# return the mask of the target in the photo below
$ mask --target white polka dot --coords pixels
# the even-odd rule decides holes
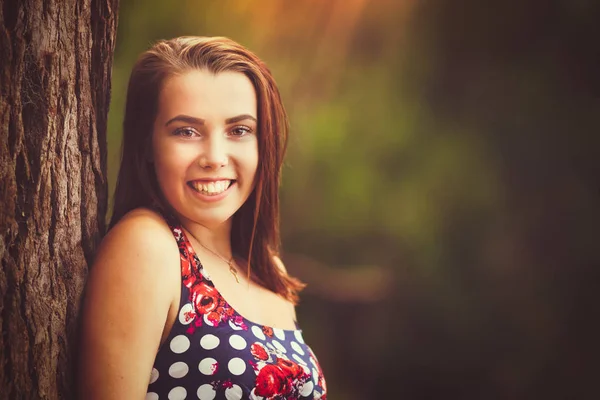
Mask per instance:
[[[318,385],[318,376],[319,378],[318,372],[317,370],[313,368],[312,370],[312,374],[313,380],[315,385]]]
[[[181,324],[186,325],[187,325],[192,322],[196,314],[194,313],[193,306],[191,303],[186,303],[181,309],[179,313],[179,320]]]
[[[233,383],[232,387],[226,389],[225,392],[225,396],[227,400],[241,400],[242,398],[243,393],[241,387]]]
[[[171,390],[168,394],[168,399],[171,400],[183,400],[187,397],[187,393],[186,389],[180,386],[179,386],[172,389]]]
[[[297,342],[292,341],[291,344],[292,349],[301,355],[304,355],[305,353],[303,349],[301,347]]]
[[[199,364],[199,369],[202,374],[207,375],[214,375],[217,371],[218,367],[218,363],[217,362],[214,358],[204,358]]]
[[[170,349],[175,353],[180,354],[186,351],[190,346],[190,342],[188,338],[186,336],[182,335],[178,335],[171,340],[170,345]]]
[[[318,365],[314,358],[313,358],[311,355],[310,360],[315,367],[319,366]]]
[[[314,387],[313,383],[312,381],[308,381],[303,385],[301,390],[300,391],[300,395],[303,397],[307,397],[311,395],[313,391]]]
[[[276,340],[272,340],[272,342],[276,349],[283,353],[287,353],[287,351],[283,345],[277,341]]]
[[[242,350],[246,348],[247,344],[245,340],[240,336],[236,334],[234,334],[230,337],[229,342],[231,346],[231,347],[237,350]]]
[[[155,383],[159,376],[159,373],[157,369],[155,368],[153,368],[151,372],[150,380],[149,384]]]
[[[295,354],[293,354],[292,357],[299,363],[303,365],[307,365],[306,361],[303,360],[299,355]]]
[[[283,330],[278,328],[274,328],[273,330],[276,337],[280,339],[281,340],[285,340],[285,334]]]
[[[294,333],[294,337],[295,336],[297,341],[303,344],[304,344],[304,340],[302,336],[302,334],[300,330],[296,330]]]
[[[244,328],[240,326],[235,324],[232,320],[229,320],[228,322],[230,327],[234,330],[241,330]]]
[[[158,400],[159,398],[158,394],[153,392],[146,393],[145,400]]]
[[[215,399],[216,395],[216,392],[211,384],[203,384],[198,388],[197,393],[199,400],[211,400]]]
[[[231,374],[238,376],[243,374],[246,370],[246,366],[245,362],[241,358],[235,357],[230,360],[228,364],[228,368]]]
[[[299,364],[303,369],[305,373],[305,374],[310,375],[311,375],[311,374],[310,370],[308,366],[304,364]]]
[[[201,338],[200,343],[201,347],[206,350],[210,350],[214,349],[220,344],[220,340],[217,336],[210,334],[206,334]]]
[[[261,340],[265,340],[266,338],[264,334],[261,329],[257,326],[256,325],[251,328],[252,332],[257,338]]]
[[[169,367],[169,371],[168,372],[171,377],[176,378],[181,378],[188,374],[189,368],[187,364],[183,362],[176,362]]]

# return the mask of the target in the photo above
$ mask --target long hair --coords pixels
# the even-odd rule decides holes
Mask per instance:
[[[200,69],[215,73],[230,71],[243,73],[250,79],[256,92],[258,107],[258,140],[259,160],[255,187],[248,199],[233,216],[231,239],[233,253],[245,257],[248,262],[248,274],[252,280],[294,303],[298,300],[297,294],[305,286],[300,281],[288,275],[277,266],[274,257],[279,255],[280,242],[279,223],[279,188],[282,164],[287,144],[288,126],[287,116],[277,87],[269,69],[257,56],[232,40],[222,37],[181,37],[158,42],[140,56],[132,70],[128,86],[124,119],[121,163],[114,196],[113,212],[109,227],[113,227],[127,212],[139,207],[155,209],[165,215],[172,215],[172,210],[160,190],[150,158],[153,126],[158,110],[158,99],[165,80],[172,76]]]

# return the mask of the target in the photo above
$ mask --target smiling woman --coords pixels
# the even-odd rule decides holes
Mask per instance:
[[[276,85],[267,67],[254,54],[227,38],[184,38],[159,42],[139,57],[130,77],[125,115],[122,160],[117,184],[111,228],[103,242],[90,273],[83,311],[80,394],[87,399],[172,399],[327,399],[326,384],[316,357],[304,341],[293,311],[302,283],[288,275],[279,257],[279,180],[287,136],[287,119]]]

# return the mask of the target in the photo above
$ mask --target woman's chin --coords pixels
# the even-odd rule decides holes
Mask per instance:
[[[209,211],[211,212],[196,213],[192,215],[185,216],[186,219],[195,224],[202,225],[202,226],[212,230],[230,226],[233,214],[226,212],[220,212],[216,210]]]

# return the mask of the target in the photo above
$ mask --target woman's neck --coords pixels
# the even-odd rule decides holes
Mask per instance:
[[[190,220],[186,218],[180,217],[181,225],[188,235],[202,246],[218,254],[222,257],[229,259],[232,255],[231,240],[231,219],[221,224],[214,226],[209,226]]]

